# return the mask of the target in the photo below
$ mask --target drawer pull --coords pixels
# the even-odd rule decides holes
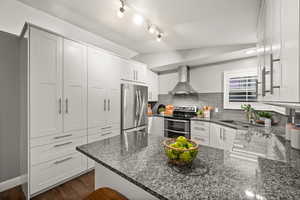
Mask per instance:
[[[204,128],[198,127],[194,127],[195,130],[206,131],[206,129]]]
[[[109,132],[101,134],[101,136],[105,136],[111,134],[113,132]]]
[[[71,134],[67,134],[69,135],[66,135],[54,137],[54,139],[59,139],[69,137],[73,135]]]
[[[73,143],[71,142],[67,142],[65,143],[54,145],[55,148],[68,145]]]
[[[55,165],[57,165],[72,159],[72,157],[67,157],[69,158],[65,158],[65,159],[54,162]]]
[[[112,126],[109,126],[101,128],[103,130],[112,128]]]
[[[194,137],[194,139],[198,140],[205,141],[205,139],[198,137]]]

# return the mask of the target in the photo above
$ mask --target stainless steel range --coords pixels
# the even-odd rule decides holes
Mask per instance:
[[[165,119],[164,124],[165,122],[165,128],[164,133],[165,137],[174,138],[179,136],[183,136],[187,138],[191,138],[191,136],[190,119],[196,116],[197,111],[197,107],[195,106],[181,106],[179,107],[175,107],[173,112],[173,116],[166,116]]]

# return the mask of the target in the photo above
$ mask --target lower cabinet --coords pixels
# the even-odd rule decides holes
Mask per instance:
[[[54,186],[62,182],[87,170],[87,158],[82,154],[76,151],[76,147],[81,145],[86,144],[87,140],[86,132],[84,129],[83,131],[79,131],[38,138],[32,140],[30,152],[30,191],[31,195],[35,194]]]
[[[148,133],[151,134],[164,135],[164,117],[156,116],[149,116],[148,119]]]
[[[231,128],[226,127],[221,125],[211,123],[210,128],[210,146],[215,147],[213,148],[218,148],[222,149],[231,150],[233,146],[234,139],[236,134],[236,130]]]
[[[230,128],[220,125],[213,123],[202,121],[193,121],[192,119],[191,124],[191,136],[192,140],[193,140],[201,145],[205,145],[210,146],[216,148],[229,150],[230,151],[232,149],[234,140],[235,139],[236,131],[235,129]]]
[[[86,156],[79,153],[74,153],[69,155],[68,155],[37,165],[31,166],[30,189],[32,194],[39,192],[49,187],[52,187],[60,182],[77,175],[87,169],[87,161]]]
[[[94,142],[99,141],[113,137],[121,134],[120,129],[120,124],[115,124],[115,125],[103,127],[96,128],[90,129],[88,131],[88,143],[90,143]],[[93,160],[88,158],[88,162],[87,167],[89,169],[93,168],[95,166],[95,162]]]
[[[201,145],[209,145],[210,139],[210,124],[209,122],[195,121],[191,121],[191,139],[195,141]]]

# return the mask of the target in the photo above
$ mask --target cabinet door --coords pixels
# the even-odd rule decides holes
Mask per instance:
[[[86,129],[86,121],[87,113],[86,115],[87,99],[87,74],[86,51],[86,47],[78,43],[72,41],[64,40],[64,100],[64,131],[66,132],[68,131]]]
[[[145,65],[141,63],[136,63],[135,65],[134,63],[134,68],[136,73],[135,77],[135,81],[146,83],[146,72],[147,68],[146,65]]]
[[[210,146],[211,146],[215,148],[218,148],[223,149],[222,138],[222,133],[221,131],[222,127],[218,125],[214,124],[211,124],[210,127],[210,142],[209,140]]]
[[[223,148],[229,151],[231,151],[233,146],[234,141],[236,133],[236,130],[234,129],[229,128],[225,127],[223,127],[222,130],[222,136]]]
[[[134,80],[135,76],[135,72],[133,67],[130,62],[130,61],[123,59],[121,61],[122,65],[121,70],[120,68],[121,74],[120,76],[122,80]]]
[[[34,28],[30,28],[30,104],[30,137],[37,137],[60,133],[62,132],[62,81],[62,38]]]
[[[107,98],[108,104],[107,108],[108,114],[108,118],[107,123],[110,124],[120,124],[121,109],[120,90],[114,89],[110,90],[108,90]]]
[[[123,62],[122,59],[112,55],[110,55],[110,61],[108,65],[106,66],[107,68],[105,76],[108,78],[107,83],[107,87],[111,89],[118,90],[120,90],[121,86],[120,85],[120,71],[123,66]]]
[[[281,61],[282,65],[282,84],[280,98],[281,96],[281,101],[290,102],[299,102],[300,98],[299,87],[299,73],[300,75],[299,68],[299,0],[282,0],[282,51]]]
[[[105,126],[107,117],[106,114],[107,108],[106,89],[97,87],[88,87],[88,126],[89,128],[100,127]]]
[[[108,76],[109,70],[113,70],[111,68],[111,57],[107,54],[100,50],[95,48],[88,48],[88,85],[91,86],[103,87],[107,87],[107,82],[109,81],[110,77]]]

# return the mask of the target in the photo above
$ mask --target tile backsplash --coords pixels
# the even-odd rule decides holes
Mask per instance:
[[[218,108],[218,112],[217,113],[213,112],[212,114],[214,117],[228,119],[244,121],[246,121],[246,116],[243,110],[227,110],[229,109],[224,110],[223,107],[223,93],[198,93],[194,95],[181,95],[175,96],[168,94],[160,94],[158,99],[158,103],[167,105],[168,104],[172,104],[175,106],[192,105],[196,105],[197,107],[210,106],[215,107],[213,108]],[[275,118],[279,121],[281,125],[285,124],[287,120],[287,117],[283,115],[277,113],[273,113]]]

